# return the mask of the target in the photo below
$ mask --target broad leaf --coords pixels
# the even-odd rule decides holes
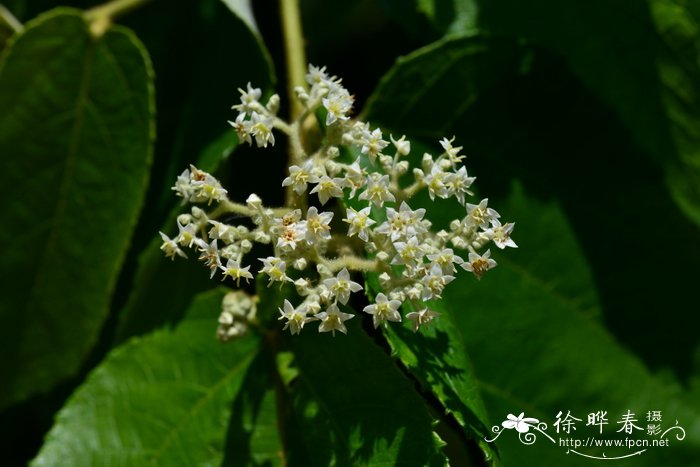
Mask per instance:
[[[3,109],[0,115],[0,149],[5,165],[1,213],[7,227],[0,233],[4,254],[0,274],[5,282],[0,304],[0,352],[5,357],[0,372],[0,407],[50,389],[56,383],[75,374],[95,342],[108,309],[110,297],[145,194],[153,135],[153,102],[152,73],[148,56],[138,40],[128,30],[115,27],[99,38],[93,38],[80,12],[59,8],[28,23],[23,33],[13,37],[0,62],[0,99]]]
[[[642,152],[658,163],[666,172],[667,184],[679,206],[696,224],[700,226],[700,135],[696,127],[700,119],[700,64],[696,61],[699,48],[698,24],[682,1],[666,0],[639,1],[577,0],[569,3],[556,0],[541,0],[526,2],[515,0],[478,1],[478,30],[501,37],[523,39],[552,51],[562,57],[577,76],[609,105],[632,134]],[[464,28],[462,32],[471,32],[473,28]]]
[[[421,384],[424,391],[429,391],[434,395],[444,408],[445,413],[451,414],[464,429],[464,435],[479,444],[486,458],[495,462],[498,456],[493,446],[483,441],[484,437],[489,433],[489,419],[476,379],[462,333],[455,325],[453,310],[447,310],[442,303],[436,302],[429,305],[431,310],[441,312],[442,316],[426,329],[414,333],[408,324],[401,326],[388,326],[385,331],[388,342],[396,356],[408,370]],[[404,306],[404,314],[410,310]]]
[[[281,440],[282,433],[278,424],[278,409],[283,412],[284,408],[278,408],[279,401],[276,394],[276,367],[274,358],[267,348],[259,353],[250,366],[244,382],[234,401],[227,436],[223,466],[272,465],[284,465],[286,457]]]
[[[360,316],[347,323],[349,334],[336,336],[316,333],[315,322],[300,336],[288,337],[298,375],[287,387],[286,399],[293,405],[286,415],[284,430],[289,461],[295,465],[445,465],[445,459],[440,452],[441,441],[433,431],[434,421],[414,387],[401,373],[360,327]]]
[[[700,412],[686,403],[676,388],[663,385],[633,356],[619,345],[601,326],[584,314],[573,288],[562,295],[548,286],[561,272],[557,265],[543,258],[540,269],[532,270],[521,258],[527,254],[512,250],[496,256],[499,266],[480,281],[462,275],[446,290],[445,299],[464,335],[490,414],[505,420],[506,415],[523,413],[549,423],[551,435],[554,431],[552,424],[559,410],[571,413],[581,419],[576,436],[598,433],[585,425],[587,413],[608,410],[609,423],[604,432],[610,438],[619,437],[617,421],[628,410],[634,412],[644,427],[644,417],[649,410],[662,410],[664,428],[672,426],[676,420],[686,429],[687,437],[683,442],[671,439],[671,447],[650,449],[627,466],[686,465],[692,463],[700,444]],[[567,222],[557,205],[537,203],[517,189],[508,203],[503,203],[503,211],[518,219],[517,239],[522,250],[560,244],[557,231],[567,230]],[[534,465],[589,465],[591,460],[566,454],[567,449],[553,446],[544,437],[531,447],[517,441],[517,433],[507,431],[498,440],[505,464]],[[578,255],[574,249],[560,252],[572,257]],[[606,449],[605,453],[610,457],[621,452]]]
[[[691,16],[689,8],[683,3],[670,0],[652,0],[651,5],[654,21],[662,42],[658,48],[658,66],[660,79],[663,84],[661,93],[675,145],[680,160],[668,168],[668,184],[675,198],[683,209],[700,226],[700,65],[697,58],[700,54],[700,25],[697,17]]]
[[[222,463],[227,428],[231,415],[231,402],[239,391],[258,349],[258,340],[251,334],[226,346],[215,339],[216,319],[220,311],[223,292],[213,291],[199,296],[190,307],[187,318],[174,330],[160,330],[142,338],[136,338],[116,349],[95,369],[58,414],[55,424],[33,465],[214,465]]]

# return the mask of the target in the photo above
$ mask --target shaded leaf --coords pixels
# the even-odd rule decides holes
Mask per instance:
[[[275,384],[281,384],[275,381],[276,376],[275,361],[268,348],[260,352],[249,368],[243,385],[233,403],[226,444],[223,466],[274,465],[284,465],[285,455],[280,439],[282,435],[279,430],[278,421],[278,403],[276,396]]]
[[[668,184],[675,199],[696,224],[700,225],[700,64],[697,59],[700,54],[700,26],[697,18],[690,14],[689,6],[684,3],[671,0],[652,0],[650,4],[660,41],[657,61],[660,79],[663,85],[661,93],[679,160],[673,162],[668,168]]]
[[[12,229],[3,229],[1,236],[5,251],[0,273],[5,281],[5,291],[0,299],[0,347],[5,360],[0,371],[0,407],[46,390],[76,373],[95,341],[108,309],[111,293],[145,194],[153,135],[153,103],[152,72],[147,54],[133,34],[124,28],[113,28],[98,39],[92,38],[80,12],[59,8],[28,23],[23,33],[15,36],[3,54],[0,66],[0,101],[4,102],[0,120],[0,152],[5,156],[5,182],[2,189],[2,217]]]
[[[258,339],[249,335],[225,346],[215,338],[216,320],[220,310],[223,291],[213,291],[198,296],[189,309],[187,318],[174,330],[156,331],[143,338],[136,338],[116,349],[92,372],[85,383],[77,390],[57,416],[56,422],[33,465],[69,464],[74,465],[214,465],[221,464],[227,425],[231,416],[231,402],[239,391],[258,349]]]
[[[480,31],[501,37],[522,38],[561,55],[577,76],[613,109],[632,134],[641,152],[655,161],[666,172],[666,183],[679,206],[696,224],[700,225],[700,134],[697,128],[700,117],[700,64],[697,60],[699,46],[698,25],[685,3],[672,0],[655,0],[648,2],[629,1],[585,0],[570,2],[551,0],[524,2],[516,0],[478,1],[478,27]]]
[[[403,326],[388,326],[384,331],[388,342],[396,356],[418,380],[425,391],[430,391],[439,401],[447,414],[451,414],[463,428],[465,436],[476,441],[488,459],[496,462],[498,455],[493,446],[483,441],[490,427],[488,415],[477,384],[469,354],[460,331],[455,325],[452,310],[446,310],[441,301],[427,304],[431,310],[440,312],[441,316],[433,321],[430,326],[415,333],[409,327],[410,322]],[[405,313],[411,311],[404,306]]]
[[[577,436],[595,435],[597,431],[585,427],[586,414],[600,410],[608,411],[610,425],[604,428],[610,438],[618,437],[616,421],[628,410],[636,413],[641,423],[648,410],[662,410],[666,428],[677,419],[689,436],[682,442],[671,440],[671,447],[651,449],[629,463],[620,460],[620,465],[685,465],[693,462],[699,445],[700,413],[686,402],[676,387],[661,384],[636,358],[623,348],[598,324],[583,313],[571,288],[564,297],[547,286],[558,277],[559,269],[554,266],[534,271],[521,262],[521,251],[509,251],[496,257],[500,265],[478,282],[461,274],[446,291],[445,299],[464,335],[490,413],[495,417],[523,412],[548,423],[551,429],[558,411],[567,411],[584,420],[578,427]],[[502,209],[518,220],[517,238],[523,251],[543,245],[557,245],[559,239],[549,226],[558,225],[557,230],[566,230],[567,223],[557,205],[537,203],[517,189]],[[543,439],[534,446],[525,446],[511,433],[504,433],[499,445],[505,464],[554,465],[566,459],[567,465],[588,465],[591,460],[566,455],[566,448],[560,448]],[[576,256],[576,251],[568,251],[567,256]],[[606,455],[613,456],[612,450],[606,449]]]
[[[348,334],[334,337],[317,333],[311,328],[300,336],[288,337],[289,345],[294,354],[299,376],[289,384],[287,397],[292,405],[291,415],[286,419],[285,435],[301,437],[302,442],[285,442],[291,465],[445,465],[446,460],[440,452],[441,441],[433,432],[434,421],[428,412],[425,404],[412,385],[362,330],[358,317],[347,322]]]

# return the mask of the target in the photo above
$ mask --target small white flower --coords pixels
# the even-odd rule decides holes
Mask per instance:
[[[316,314],[315,317],[321,321],[319,328],[319,332],[326,332],[331,331],[334,337],[336,330],[346,334],[347,330],[344,322],[354,317],[354,315],[346,313],[340,311],[337,305],[335,303],[330,305],[326,311]]]
[[[218,180],[209,174],[205,174],[203,179],[192,182],[192,186],[194,190],[194,195],[193,197],[194,201],[202,202],[205,201],[210,205],[213,200],[222,201],[226,199],[227,191],[223,188]]]
[[[421,279],[421,284],[423,285],[422,294],[422,300],[429,300],[433,298],[441,298],[441,294],[447,284],[454,280],[454,276],[448,274],[444,274],[442,269],[439,264],[433,264],[430,268],[429,272]]]
[[[401,304],[400,300],[389,300],[383,293],[379,293],[376,298],[375,304],[369,305],[364,308],[363,311],[373,316],[373,320],[374,328],[377,328],[379,325],[388,321],[400,322],[401,318],[398,309]]]
[[[345,182],[344,187],[350,188],[350,192],[349,197],[351,200],[354,197],[357,190],[365,186],[367,178],[366,177],[366,171],[361,168],[358,161],[354,161],[351,165],[345,167],[345,173],[344,180]]]
[[[159,233],[163,241],[163,243],[160,248],[161,250],[165,252],[166,257],[168,257],[174,260],[176,255],[178,255],[184,258],[187,258],[187,256],[179,247],[175,240],[171,239],[166,235],[162,232]]]
[[[370,213],[370,206],[357,211],[352,208],[347,208],[347,218],[343,219],[343,221],[349,224],[348,232],[348,236],[352,237],[352,236],[356,235],[365,242],[367,242],[369,238],[369,227],[375,223],[375,221],[369,217]]]
[[[194,223],[183,225],[178,222],[178,227],[179,231],[178,235],[175,240],[179,245],[184,246],[191,248],[196,241],[197,237],[196,227]]]
[[[465,194],[473,196],[473,192],[469,190],[470,187],[476,179],[475,177],[469,177],[465,167],[461,167],[458,171],[448,174],[445,180],[448,192],[448,196],[455,196],[461,204],[465,204]]]
[[[368,155],[373,163],[378,155],[380,155],[382,150],[387,147],[389,143],[382,139],[382,131],[378,128],[369,133],[369,132],[364,133],[361,141],[362,143],[361,152]]]
[[[417,332],[421,325],[427,324],[434,318],[440,316],[440,313],[425,308],[417,312],[411,312],[406,314],[406,318],[413,322],[414,332]]]
[[[343,192],[341,187],[344,183],[344,180],[340,178],[331,178],[326,175],[324,175],[316,180],[317,185],[310,191],[310,194],[317,193],[321,204],[325,204],[331,197],[342,198]]]
[[[453,250],[449,248],[446,248],[435,254],[427,255],[427,258],[431,261],[441,266],[443,272],[447,274],[452,273],[457,271],[454,264],[462,265],[465,261],[459,256],[454,254]]]
[[[296,222],[285,226],[277,240],[277,246],[281,248],[295,250],[298,243],[305,239],[306,235],[306,222]]]
[[[247,85],[247,91],[239,88],[238,90],[241,94],[240,98],[241,104],[232,106],[232,107],[242,113],[251,113],[260,109],[259,100],[262,94],[261,88],[252,88],[250,81]]]
[[[409,238],[407,242],[395,242],[394,245],[398,254],[392,259],[392,264],[395,264],[411,266],[415,266],[421,262],[424,255],[424,251],[416,236]]]
[[[375,232],[390,235],[391,241],[395,241],[401,238],[407,238],[419,235],[425,233],[427,230],[421,222],[426,211],[423,207],[413,211],[406,202],[402,202],[399,212],[389,206],[386,211],[387,215],[387,221],[377,228]]]
[[[293,280],[286,275],[286,263],[278,257],[271,256],[266,258],[258,258],[264,264],[261,272],[269,276],[268,288],[274,282],[280,282],[280,287],[285,282],[290,282]]]
[[[287,319],[283,330],[289,329],[292,335],[299,334],[303,327],[306,323],[313,320],[313,318],[307,316],[306,308],[302,306],[297,309],[295,309],[289,301],[285,299],[283,309],[279,307],[280,316],[278,320]]]
[[[328,289],[332,297],[336,297],[339,302],[343,304],[347,304],[351,293],[357,292],[363,289],[362,285],[350,280],[350,276],[347,269],[343,268],[336,277],[329,278],[323,281],[324,286]]]
[[[258,147],[267,147],[268,143],[274,147],[275,139],[272,131],[274,122],[272,118],[261,115],[256,112],[252,112],[251,117],[252,122],[250,128],[250,134],[255,137],[256,143]]]
[[[217,240],[213,239],[209,245],[203,240],[197,238],[197,245],[200,252],[201,253],[198,259],[205,262],[205,265],[211,270],[210,279],[215,275],[217,269],[221,268],[221,262],[218,247]]]
[[[177,178],[175,185],[171,189],[176,192],[177,196],[179,196],[183,198],[182,204],[184,204],[190,200],[194,190],[191,184],[191,175],[189,169],[185,169]]]
[[[514,223],[506,223],[505,225],[501,225],[500,221],[496,219],[491,221],[492,225],[490,228],[485,231],[486,236],[491,239],[498,248],[503,249],[507,247],[517,248],[517,244],[511,239],[511,234],[514,227]]]
[[[222,271],[223,269],[223,276],[222,280],[229,276],[236,281],[237,286],[239,286],[241,277],[247,281],[253,278],[252,274],[249,271],[250,266],[246,266],[245,268],[241,268],[239,261],[229,258],[225,267],[221,266]]]
[[[210,220],[207,222],[213,226],[209,231],[209,237],[222,240],[224,243],[228,244],[232,243],[236,240],[237,236],[237,229],[226,224],[214,220]]]
[[[436,196],[442,198],[448,198],[448,190],[446,184],[448,174],[442,170],[439,164],[433,164],[429,174],[425,176],[424,181],[428,188],[431,200],[434,200]]]
[[[468,258],[468,262],[463,263],[462,267],[466,270],[474,273],[477,278],[481,279],[484,273],[490,269],[492,269],[497,266],[496,261],[490,258],[490,250],[488,250],[482,255],[481,255],[470,252]]]
[[[252,146],[252,140],[250,135],[251,127],[251,122],[245,119],[246,115],[245,113],[239,113],[235,121],[227,121],[233,127],[237,134],[240,142],[245,142]]]
[[[394,140],[393,136],[390,135],[390,139],[392,143],[395,147],[398,154],[405,156],[410,153],[411,147],[410,141],[406,140],[403,134],[399,140]]]
[[[346,89],[338,86],[333,92],[329,93],[328,97],[323,99],[322,102],[327,111],[326,125],[329,126],[333,124],[339,120],[344,121],[349,120],[349,116],[347,114],[352,109],[353,99]]]
[[[306,241],[310,244],[314,244],[316,240],[320,239],[325,241],[330,240],[331,236],[330,231],[330,222],[333,217],[333,213],[328,212],[318,213],[317,208],[312,206],[307,210],[306,229]]]
[[[500,216],[496,211],[488,207],[488,200],[486,197],[477,205],[467,203],[467,221],[468,225],[476,226],[486,230],[490,223],[494,220],[499,218]]]
[[[449,140],[447,138],[443,138],[440,143],[443,148],[448,156],[450,161],[454,165],[460,163],[465,156],[459,154],[462,148],[463,147],[453,147],[451,143],[455,140],[455,136]]]
[[[389,175],[382,175],[378,173],[370,173],[367,180],[367,188],[359,195],[358,199],[368,201],[379,207],[383,206],[384,202],[391,202],[395,201],[395,197],[391,192],[389,188]]]
[[[305,76],[306,82],[310,85],[316,85],[325,82],[329,80],[329,76],[326,72],[326,67],[317,67],[313,65],[309,64],[308,68],[308,72]]]
[[[307,161],[300,167],[296,165],[289,166],[289,176],[284,179],[281,186],[292,186],[292,188],[299,196],[306,191],[308,182],[312,176],[311,171],[312,165],[310,161]]]

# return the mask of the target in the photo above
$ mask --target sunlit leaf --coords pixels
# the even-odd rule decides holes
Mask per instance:
[[[214,291],[198,296],[188,311],[188,317],[174,330],[160,330],[141,338],[136,338],[117,348],[95,369],[58,414],[55,423],[33,465],[67,464],[72,465],[216,465],[222,462],[227,428],[231,417],[232,403],[244,382],[248,369],[258,350],[258,339],[251,334],[226,346],[215,339],[216,319],[220,311],[222,292]]]

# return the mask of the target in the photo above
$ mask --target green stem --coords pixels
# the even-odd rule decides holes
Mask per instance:
[[[90,22],[91,29],[93,36],[98,37],[102,36],[109,26],[119,17],[150,2],[152,0],[113,0],[104,4],[92,8],[86,11],[84,15],[86,20]]]
[[[306,66],[306,61],[299,6],[299,0],[280,0],[280,7],[286,57],[287,67],[288,95],[290,104],[291,121],[295,120],[302,114],[304,109],[301,104],[296,98],[294,90],[295,86],[303,86]]]
[[[9,29],[14,33],[22,32],[23,26],[15,17],[4,5],[0,4],[0,22],[4,24]]]

